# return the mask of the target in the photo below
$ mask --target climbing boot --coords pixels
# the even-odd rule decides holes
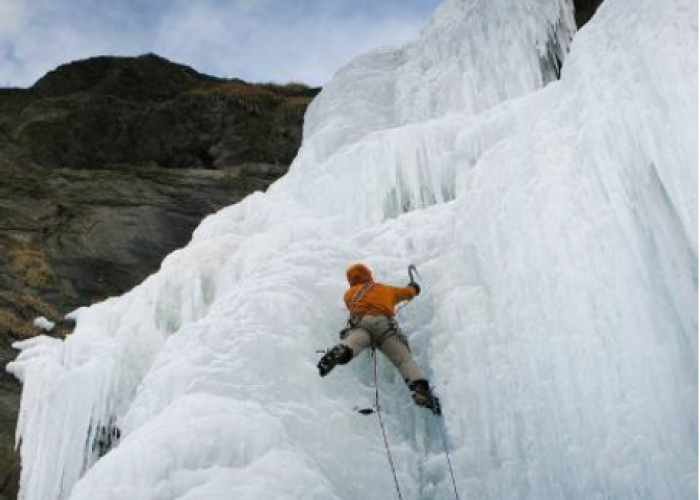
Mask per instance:
[[[353,357],[353,352],[351,348],[340,343],[328,351],[321,359],[318,364],[319,373],[321,377],[325,377],[327,375],[339,364],[347,364]]]
[[[440,400],[431,392],[430,387],[427,381],[422,379],[414,381],[409,384],[409,388],[412,392],[412,397],[416,405],[425,408],[430,409],[435,415],[441,415]]]

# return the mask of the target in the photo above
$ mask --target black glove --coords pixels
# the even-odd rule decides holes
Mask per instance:
[[[410,282],[407,287],[411,287],[415,289],[416,293],[416,295],[419,295],[420,293],[420,286],[415,282]]]

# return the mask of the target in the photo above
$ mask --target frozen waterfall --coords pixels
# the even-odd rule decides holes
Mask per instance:
[[[376,50],[349,63],[320,94],[307,112],[304,142],[289,174],[269,188],[204,220],[188,246],[168,256],[158,272],[126,295],[74,312],[76,331],[64,342],[43,336],[17,344],[22,353],[9,367],[24,383],[18,432],[22,457],[21,500],[390,499],[395,491],[376,421],[352,411],[371,402],[373,391],[369,360],[362,357],[323,380],[316,375],[317,349],[333,344],[344,321],[344,269],[356,260],[368,263],[379,280],[404,284],[406,265],[417,264],[424,293],[402,311],[400,320],[419,361],[442,398],[457,483],[463,500],[689,499],[697,498],[697,135],[697,2],[693,0],[606,0],[592,20],[575,36],[569,0],[450,0],[438,9],[415,42],[401,48]],[[406,387],[384,359],[379,368],[389,437],[405,500],[453,499],[444,456],[434,441],[432,415],[413,407]],[[121,431],[119,444],[103,456],[94,443],[115,424]]]

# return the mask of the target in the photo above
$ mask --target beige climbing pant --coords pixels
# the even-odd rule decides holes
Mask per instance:
[[[407,341],[400,332],[392,319],[385,316],[364,315],[348,332],[341,343],[351,348],[354,358],[365,349],[373,345],[377,347],[397,367],[406,384],[423,378],[419,368],[411,353]]]

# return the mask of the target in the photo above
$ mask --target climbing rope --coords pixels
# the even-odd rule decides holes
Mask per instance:
[[[373,367],[375,391],[375,407],[378,418],[385,447],[388,459],[392,472],[398,496],[400,500],[403,500],[391,452],[385,428],[382,417],[380,403],[379,392],[377,364],[376,348],[373,346],[370,354],[373,359]]]
[[[378,378],[378,365],[376,351],[376,346],[372,344],[370,354],[373,361],[373,367],[375,394],[375,404],[374,409],[366,408],[358,411],[362,414],[367,415],[376,412],[378,417],[383,440],[399,499],[403,500],[386,432],[381,413]],[[435,416],[438,421],[438,428],[446,457],[451,478],[454,493],[457,500],[460,500],[455,478],[451,459],[448,448],[444,419],[444,416],[434,413]],[[408,271],[411,282],[415,282],[414,273],[420,277],[415,265],[410,265]],[[395,311],[396,316],[409,303],[404,301]]]
[[[378,365],[376,353],[376,348],[372,347],[370,354],[373,364],[373,370],[375,393],[375,404],[373,409],[369,408],[359,410],[360,414],[368,415],[376,412],[378,419],[385,448],[394,480],[397,493],[400,500],[403,500],[388,440],[381,412],[378,379]],[[438,422],[438,429],[447,461],[455,498],[460,500],[450,454],[447,441],[444,419],[445,416],[434,414]]]
[[[455,496],[457,500],[461,500],[460,499],[457,488],[454,474],[450,455],[448,449],[444,421],[444,417],[439,415],[435,415],[439,423],[438,427],[447,460],[448,465],[454,491]]]

